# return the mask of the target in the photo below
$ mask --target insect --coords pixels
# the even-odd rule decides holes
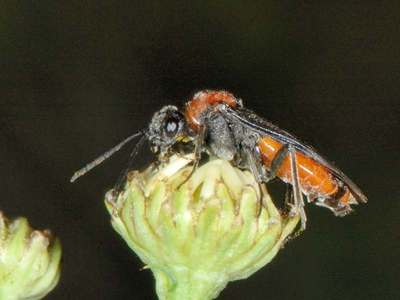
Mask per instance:
[[[241,168],[250,170],[260,183],[266,183],[275,178],[279,178],[287,184],[287,194],[286,201],[290,215],[299,214],[301,218],[301,230],[305,229],[307,220],[304,208],[304,195],[308,201],[329,209],[337,216],[343,216],[352,211],[351,205],[366,202],[367,198],[362,192],[345,174],[319,154],[315,149],[301,141],[288,132],[283,130],[255,114],[254,112],[244,107],[242,101],[227,91],[204,90],[197,93],[186,103],[184,108],[180,111],[176,106],[168,105],[155,113],[148,127],[132,135],[74,174],[71,181],[81,176],[106,159],[134,138],[141,137],[131,153],[130,163],[146,139],[150,144],[151,150],[158,155],[159,159],[163,160],[176,150],[176,146],[192,145],[195,155],[193,170],[198,166],[202,153],[206,152],[222,159],[230,161],[235,165]],[[121,176],[119,182],[123,182],[130,167]],[[116,192],[121,189],[117,185]]]

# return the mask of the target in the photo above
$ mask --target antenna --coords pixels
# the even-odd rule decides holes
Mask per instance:
[[[100,164],[111,156],[118,151],[126,144],[130,141],[139,136],[143,135],[144,133],[143,131],[139,131],[128,137],[118,144],[91,162],[86,165],[82,168],[76,171],[73,175],[70,180],[71,184],[73,182],[80,177],[84,175],[94,168],[95,167]]]

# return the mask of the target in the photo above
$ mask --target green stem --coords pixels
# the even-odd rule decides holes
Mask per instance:
[[[206,300],[215,299],[228,282],[224,276],[218,273],[207,272],[198,270],[191,270],[186,268],[182,268],[169,275],[161,270],[153,270],[156,280],[156,286],[157,294],[160,300]]]

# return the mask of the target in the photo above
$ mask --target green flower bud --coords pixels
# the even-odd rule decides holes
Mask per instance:
[[[10,222],[0,211],[0,300],[15,300],[26,299],[33,300],[42,298],[50,292],[56,285],[59,279],[60,273],[61,246],[58,240],[53,241],[50,232],[47,230],[42,231],[32,230],[25,218],[18,218]]]
[[[229,281],[237,280],[246,278],[270,262],[277,253],[290,233],[294,230],[299,220],[299,216],[283,217],[274,205],[266,192],[260,191],[260,186],[250,172],[241,170],[222,160],[212,160],[197,169],[187,181],[193,167],[187,165],[192,162],[192,157],[180,157],[174,156],[165,164],[157,168],[152,166],[142,173],[131,172],[125,190],[115,199],[108,194],[105,203],[111,215],[113,228],[122,236],[129,246],[152,271],[156,280],[156,289],[159,299],[203,300],[216,298]]]

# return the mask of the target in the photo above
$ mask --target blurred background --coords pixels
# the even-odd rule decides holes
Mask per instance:
[[[61,282],[47,299],[156,299],[150,270],[141,271],[142,264],[112,229],[103,202],[104,193],[113,186],[129,155],[129,147],[72,185],[68,181],[74,171],[137,130],[147,125],[154,111],[166,104],[183,104],[194,92],[204,88],[226,89],[243,99],[246,106],[313,145],[334,162],[362,188],[370,201],[345,218],[335,218],[328,210],[309,205],[307,209],[309,220],[307,231],[286,246],[272,263],[247,280],[231,283],[218,299],[399,299],[400,211],[399,167],[400,71],[400,3],[395,1],[94,1],[12,1],[0,3],[0,188],[2,192],[0,207],[9,217],[27,216],[35,228],[49,228],[61,238],[64,252]],[[135,168],[144,166],[142,158]]]

